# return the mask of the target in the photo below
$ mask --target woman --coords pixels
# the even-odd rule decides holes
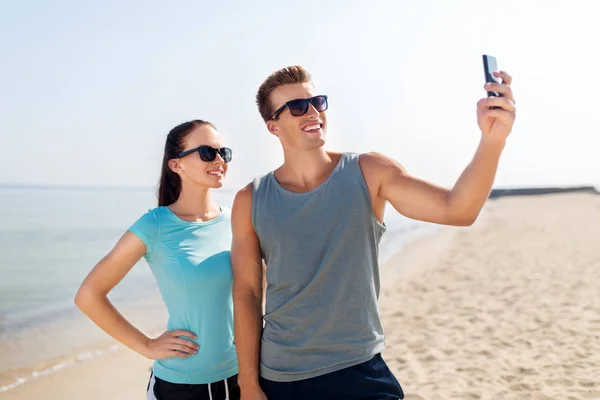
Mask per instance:
[[[81,285],[75,298],[76,305],[96,324],[119,342],[144,356],[155,360],[147,394],[148,400],[223,399],[240,399],[237,381],[237,360],[233,339],[232,277],[230,257],[231,236],[230,209],[216,204],[211,197],[211,190],[222,186],[232,154],[231,149],[224,147],[215,127],[207,121],[195,120],[180,125],[171,130],[166,140],[159,190],[159,207],[152,209],[131,226],[114,247],[92,270]],[[156,339],[148,338],[125,319],[108,300],[107,295],[143,256],[150,266],[169,312],[168,330]]]

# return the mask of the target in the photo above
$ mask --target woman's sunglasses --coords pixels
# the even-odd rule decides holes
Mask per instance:
[[[311,98],[305,99],[295,99],[287,102],[282,106],[276,110],[271,118],[272,120],[276,120],[279,116],[285,109],[287,107],[289,108],[291,115],[296,116],[302,116],[308,112],[309,104],[312,104],[318,112],[322,112],[328,109],[328,100],[326,95],[319,95]]]
[[[225,163],[231,162],[232,156],[232,151],[230,148],[224,147],[218,149],[207,145],[203,145],[196,148],[184,151],[178,154],[176,158],[181,158],[186,156],[197,151],[199,155],[201,160],[205,162],[211,162],[215,160],[218,153]]]

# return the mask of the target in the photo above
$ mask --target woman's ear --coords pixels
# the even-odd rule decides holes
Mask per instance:
[[[179,161],[179,159],[170,159],[168,162],[168,166],[172,171],[176,173],[180,173],[183,172],[183,168]]]

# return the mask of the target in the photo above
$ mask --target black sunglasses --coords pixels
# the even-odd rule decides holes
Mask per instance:
[[[276,110],[271,118],[272,120],[276,120],[279,116],[285,109],[287,107],[289,108],[291,115],[296,116],[302,116],[308,112],[309,104],[312,104],[318,112],[322,112],[328,109],[328,99],[326,95],[319,95],[311,98],[305,99],[295,99],[287,102],[282,106]]]
[[[215,160],[218,153],[226,164],[232,160],[232,151],[230,148],[224,147],[218,149],[207,145],[203,145],[196,148],[184,151],[178,154],[176,158],[181,158],[197,151],[199,155],[201,160],[205,162],[211,162]]]

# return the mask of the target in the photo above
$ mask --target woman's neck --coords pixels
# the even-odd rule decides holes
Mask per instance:
[[[221,213],[219,205],[212,200],[211,189],[204,187],[193,186],[183,184],[178,200],[167,207],[180,218],[193,222],[198,222],[207,221],[215,218]]]

